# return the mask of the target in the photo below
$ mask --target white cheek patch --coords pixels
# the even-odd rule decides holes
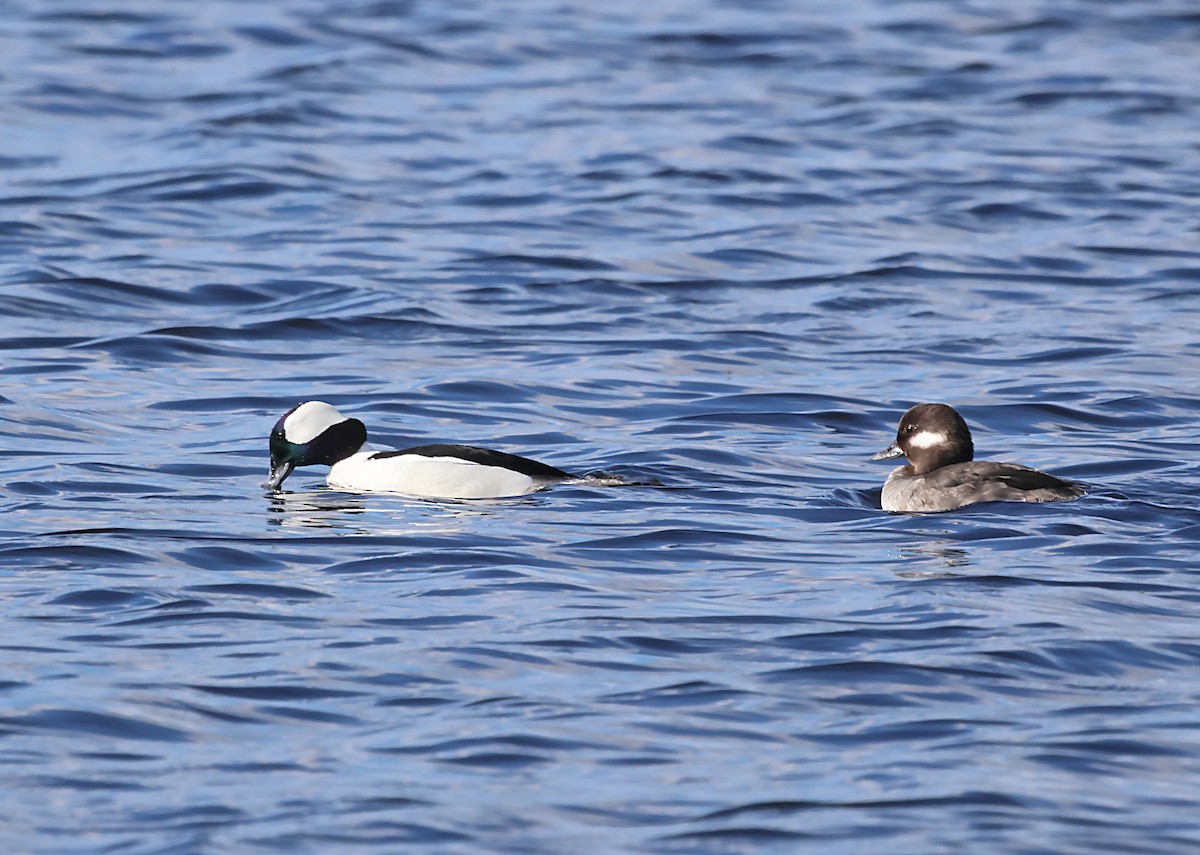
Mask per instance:
[[[917,433],[907,440],[908,447],[926,449],[937,447],[947,443],[949,438],[945,433],[930,431],[922,431]]]
[[[329,404],[312,400],[303,404],[287,417],[284,424],[284,433],[287,440],[294,443],[305,444],[319,436],[332,426],[346,420],[345,416]]]

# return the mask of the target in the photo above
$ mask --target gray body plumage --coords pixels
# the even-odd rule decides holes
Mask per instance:
[[[882,491],[882,506],[885,511],[912,513],[926,513],[948,511],[974,503],[999,501],[1048,502],[1077,498],[1086,492],[1080,486],[1018,464],[983,461],[971,461],[942,467],[922,476],[912,475],[910,466],[900,466],[889,474]]]
[[[882,489],[881,506],[889,512],[924,513],[948,511],[974,503],[1000,501],[1047,502],[1074,499],[1087,492],[1082,486],[1019,464],[973,460],[974,448],[969,429],[960,415],[946,404],[920,404],[909,409],[902,417],[895,442],[888,448],[875,455],[874,459],[888,459],[905,456],[910,464],[893,469]]]

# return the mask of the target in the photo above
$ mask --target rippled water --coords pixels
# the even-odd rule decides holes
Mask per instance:
[[[848,852],[1200,852],[1200,476],[1200,290],[1198,100],[1200,17],[1187,2],[616,2],[108,4],[15,0],[0,23],[0,203],[0,587],[3,838],[10,851]],[[518,500],[448,503],[330,492],[315,469],[294,474],[284,495],[265,496],[266,435],[281,412],[314,397],[361,417],[381,444],[463,441],[525,454],[573,471],[603,469],[662,482],[662,487],[561,487]],[[1089,497],[1059,506],[987,505],[927,518],[885,515],[877,503],[888,465],[869,462],[908,405],[925,399],[958,404],[984,457],[1019,460],[1091,484]]]

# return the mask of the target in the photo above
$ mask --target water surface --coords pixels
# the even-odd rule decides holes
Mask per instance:
[[[1200,249],[1197,244],[1199,19],[1188,3],[735,3],[356,3],[50,4],[9,2],[0,31],[0,168],[0,628],[6,653],[0,688],[5,843],[22,852],[412,851],[417,852],[1169,852],[1200,851],[1200,596],[1197,592]],[[297,471],[279,496],[264,495],[267,433],[280,412],[316,397],[364,420],[380,445],[460,440],[524,454],[573,471],[609,470],[664,486],[615,489],[566,486],[516,500],[446,503],[328,491],[318,470]],[[935,517],[889,516],[878,509],[886,464],[870,463],[911,403],[951,401],[973,425],[980,457],[1016,460],[1091,484],[1091,495],[1067,505],[981,505]]]

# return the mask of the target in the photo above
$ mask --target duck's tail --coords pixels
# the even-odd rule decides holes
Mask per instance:
[[[571,479],[568,483],[582,486],[601,487],[652,486],[656,487],[663,486],[661,481],[655,478],[634,479],[614,473],[600,471],[596,471],[583,476]]]

